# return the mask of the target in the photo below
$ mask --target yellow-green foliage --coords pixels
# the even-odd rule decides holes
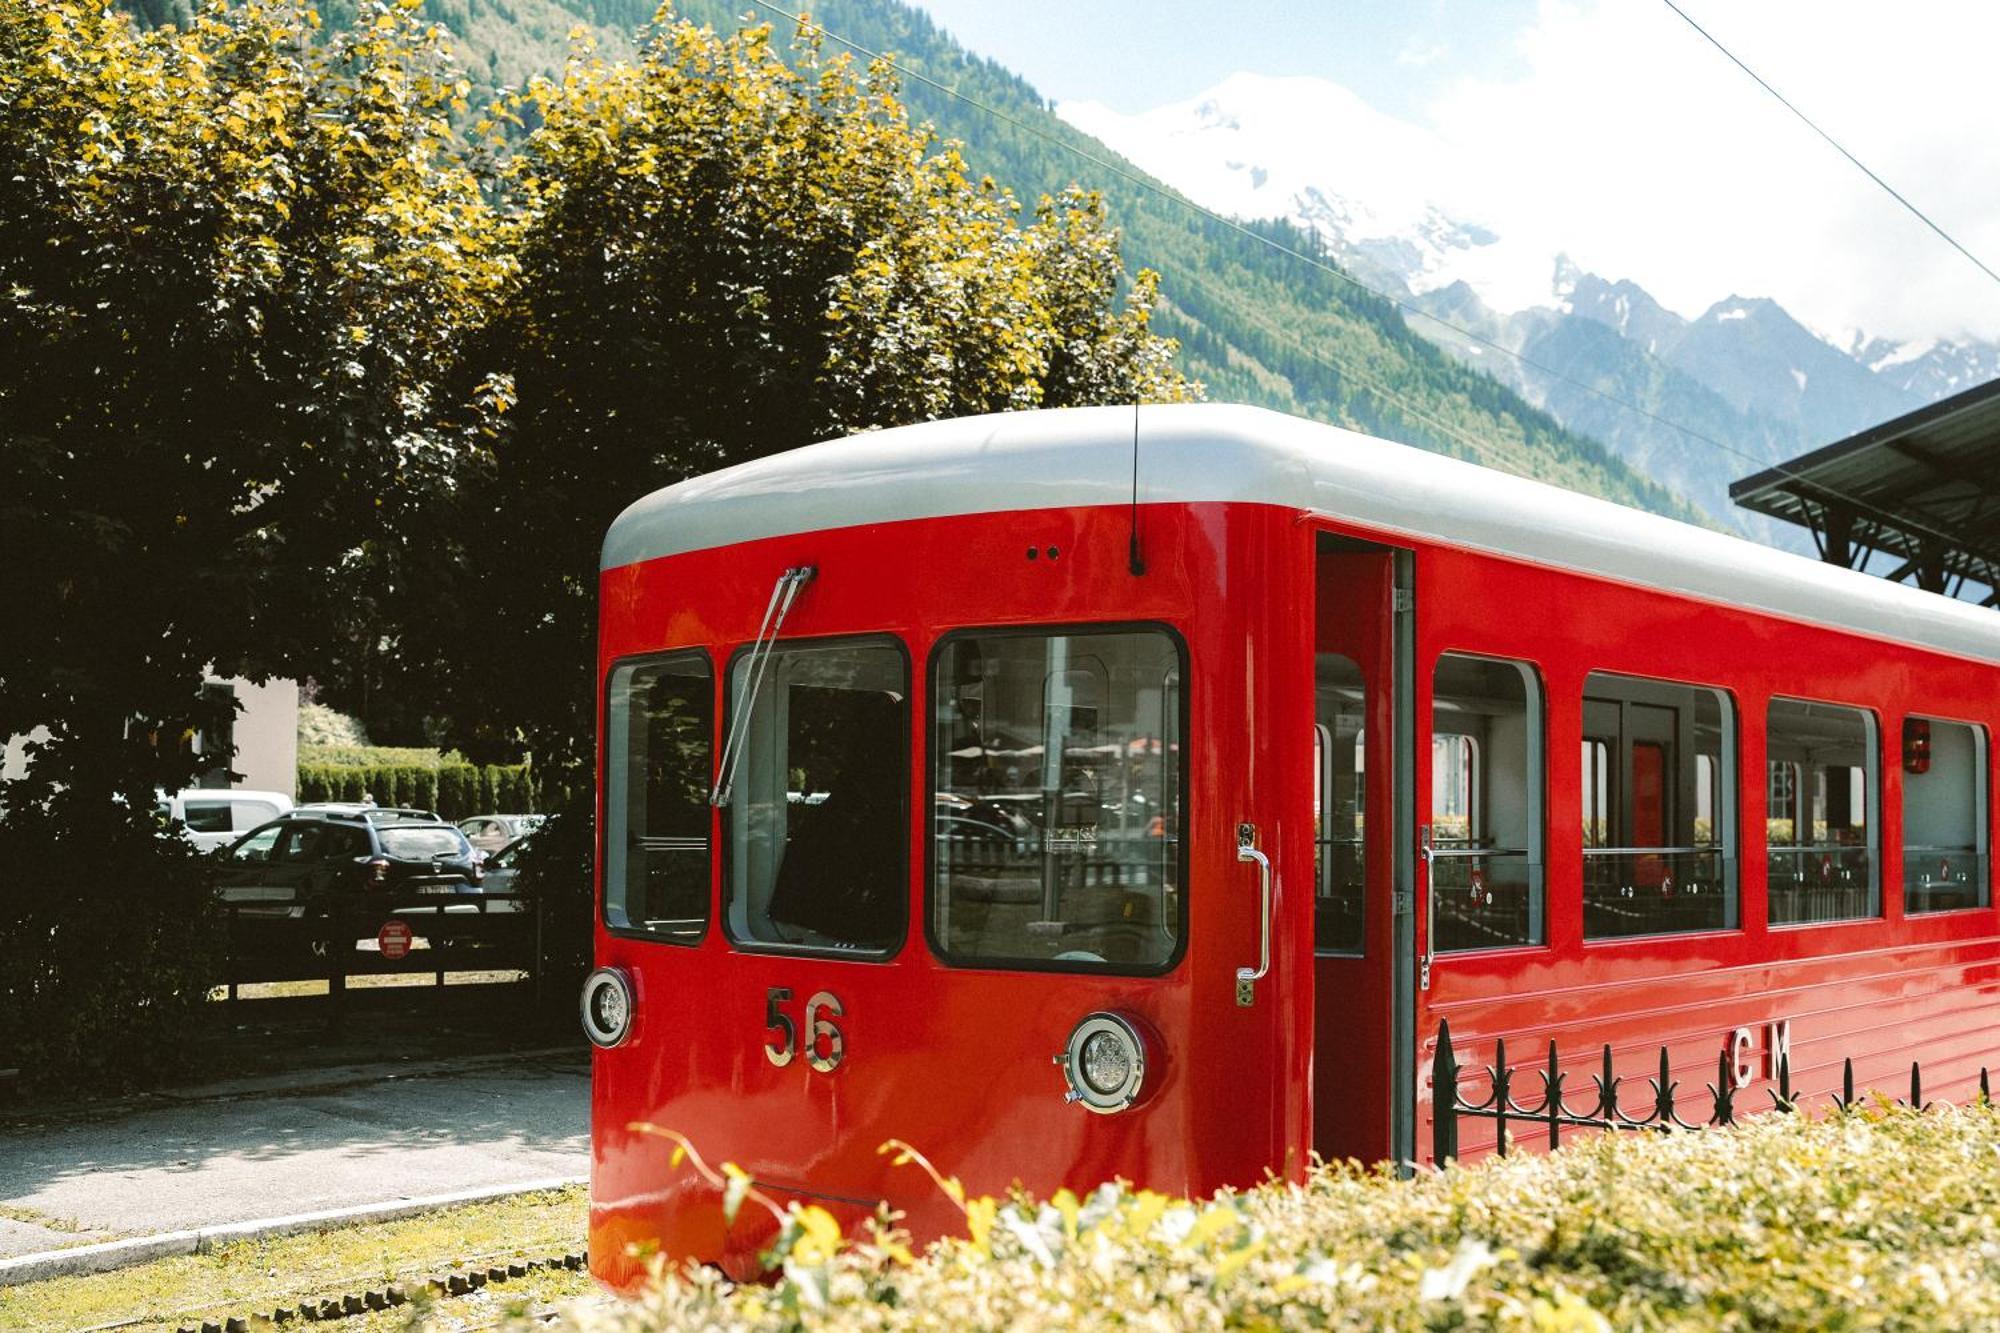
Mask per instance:
[[[943,1242],[917,1259],[883,1233],[827,1259],[811,1209],[792,1209],[784,1276],[774,1288],[732,1288],[712,1276],[669,1277],[639,1306],[573,1315],[580,1327],[620,1330],[671,1328],[1315,1328],[1990,1328],[2000,1324],[2000,1117],[1988,1106],[1917,1113],[1888,1109],[1806,1118],[1766,1115],[1737,1130],[1581,1138],[1555,1155],[1521,1155],[1402,1181],[1350,1167],[1325,1168],[1301,1186],[1277,1184],[1196,1204],[1114,1185],[1045,1202],[966,1200],[970,1238]]]

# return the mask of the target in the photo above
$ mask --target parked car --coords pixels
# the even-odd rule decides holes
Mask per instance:
[[[485,874],[483,889],[489,895],[506,895],[515,893],[515,884],[519,869],[519,857],[532,833],[510,841],[499,851],[486,856],[483,863]],[[520,904],[515,902],[495,903],[490,910],[519,910]]]
[[[455,910],[478,911],[478,903],[462,901],[481,892],[484,875],[477,855],[458,829],[426,812],[372,807],[335,810],[317,806],[300,808],[245,835],[226,851],[217,884],[223,901],[234,906],[239,919],[315,923],[339,916],[357,937],[374,934],[389,916],[412,912],[419,918],[411,923],[424,934],[421,918]]]
[[[157,808],[160,815],[178,825],[181,834],[203,850],[214,851],[229,845],[244,833],[294,809],[291,797],[277,792],[240,789],[217,789],[195,788],[170,795],[160,793]]]
[[[458,820],[458,828],[463,831],[476,849],[486,853],[497,853],[509,844],[527,836],[546,822],[546,816],[535,814],[489,814]]]

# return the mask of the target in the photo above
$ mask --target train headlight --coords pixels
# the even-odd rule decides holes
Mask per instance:
[[[1063,1069],[1069,1087],[1064,1099],[1104,1115],[1133,1107],[1146,1087],[1147,1041],[1136,1024],[1121,1014],[1101,1012],[1090,1014],[1077,1024],[1057,1062]]]
[[[615,968],[602,968],[591,973],[584,984],[581,999],[582,1024],[589,1039],[599,1047],[609,1048],[619,1046],[628,1034],[633,1006],[630,984],[624,972]]]

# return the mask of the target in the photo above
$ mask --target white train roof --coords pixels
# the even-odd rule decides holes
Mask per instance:
[[[1139,502],[1253,502],[1310,511],[1350,523],[1822,623],[1982,661],[2000,662],[2000,613],[1530,480],[1341,429],[1253,407],[1201,404],[1139,408]],[[1027,509],[1126,504],[1132,499],[1134,408],[1124,406],[1019,412],[955,419],[879,431],[791,450],[666,487],[632,504],[611,524],[602,549],[602,568],[774,536],[904,520]]]

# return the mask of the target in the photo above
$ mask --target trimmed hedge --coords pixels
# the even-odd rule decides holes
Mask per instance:
[[[667,1276],[637,1305],[572,1311],[569,1326],[606,1330],[722,1329],[1509,1328],[1547,1330],[1674,1329],[1991,1329],[2000,1321],[2000,1116],[1989,1104],[1917,1112],[1864,1106],[1815,1118],[1768,1114],[1728,1131],[1582,1136],[1557,1153],[1496,1159],[1403,1180],[1348,1164],[1320,1169],[1302,1185],[1274,1184],[1197,1203],[1109,1184],[1080,1197],[964,1201],[968,1234],[914,1257],[893,1232],[846,1239],[822,1210],[763,1197],[734,1167],[715,1171],[690,1154],[673,1158],[710,1179],[717,1201],[784,1212],[783,1271],[772,1286],[732,1286],[710,1270]],[[663,1170],[675,1145],[660,1143]]]
[[[447,820],[491,813],[530,813],[547,808],[547,793],[538,793],[529,765],[476,765],[458,762],[431,766],[404,764],[357,765],[302,762],[298,772],[298,799],[301,803],[323,801],[362,801],[372,797],[378,804],[406,806],[435,810]]]
[[[467,762],[457,751],[445,752],[423,747],[398,747],[340,744],[313,744],[300,742],[298,759],[301,764],[323,764],[357,767],[376,767],[402,765],[412,765],[434,769],[444,765]]]

